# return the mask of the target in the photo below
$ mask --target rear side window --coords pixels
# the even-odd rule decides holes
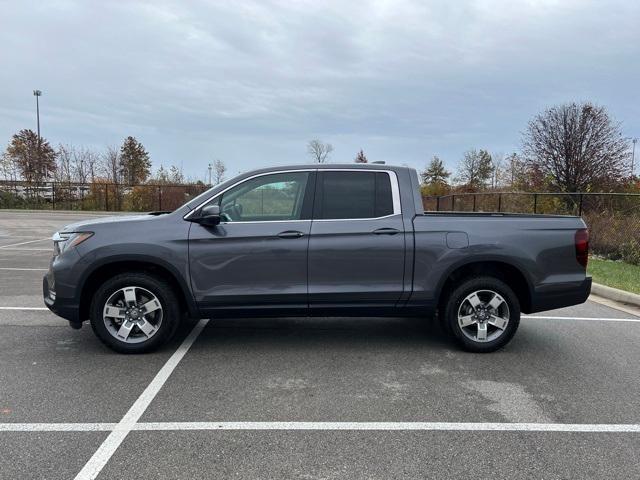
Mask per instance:
[[[393,202],[390,178],[387,173],[381,172],[328,171],[319,173],[319,187],[316,197],[314,218],[321,219],[349,219],[382,217],[393,214]]]

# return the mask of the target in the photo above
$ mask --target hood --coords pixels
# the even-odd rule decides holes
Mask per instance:
[[[124,215],[103,217],[74,223],[67,225],[59,231],[66,232],[88,230],[90,231],[93,226],[116,223],[124,223],[138,221],[152,221],[161,217],[157,216],[145,214],[141,215]]]

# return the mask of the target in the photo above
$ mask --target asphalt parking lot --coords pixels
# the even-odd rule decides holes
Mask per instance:
[[[0,213],[0,478],[79,478],[209,478],[291,478],[314,479],[371,478],[640,478],[640,317],[594,302],[524,318],[516,338],[501,352],[485,355],[462,353],[433,324],[417,319],[215,319],[184,327],[172,344],[156,353],[139,356],[116,355],[98,342],[87,325],[77,332],[43,308],[40,284],[51,254],[50,236],[57,228],[91,216],[65,213]]]

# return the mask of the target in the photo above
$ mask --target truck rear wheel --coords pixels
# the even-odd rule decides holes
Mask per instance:
[[[172,291],[171,286],[162,279],[145,273],[124,273],[115,276],[104,283],[98,288],[93,298],[90,309],[90,320],[94,332],[105,345],[120,353],[141,353],[153,350],[167,342],[175,332],[181,317],[178,300]]]
[[[470,278],[453,290],[446,303],[444,321],[448,330],[465,350],[480,353],[493,352],[505,346],[511,339],[518,328],[520,317],[520,305],[517,297],[511,288],[503,282],[493,277],[482,276]]]

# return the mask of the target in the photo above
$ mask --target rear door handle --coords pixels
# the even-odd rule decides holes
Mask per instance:
[[[377,235],[394,235],[400,233],[400,230],[398,230],[394,228],[380,228],[371,232]]]
[[[304,236],[304,233],[299,231],[286,231],[279,233],[277,236],[280,238],[299,238]]]

